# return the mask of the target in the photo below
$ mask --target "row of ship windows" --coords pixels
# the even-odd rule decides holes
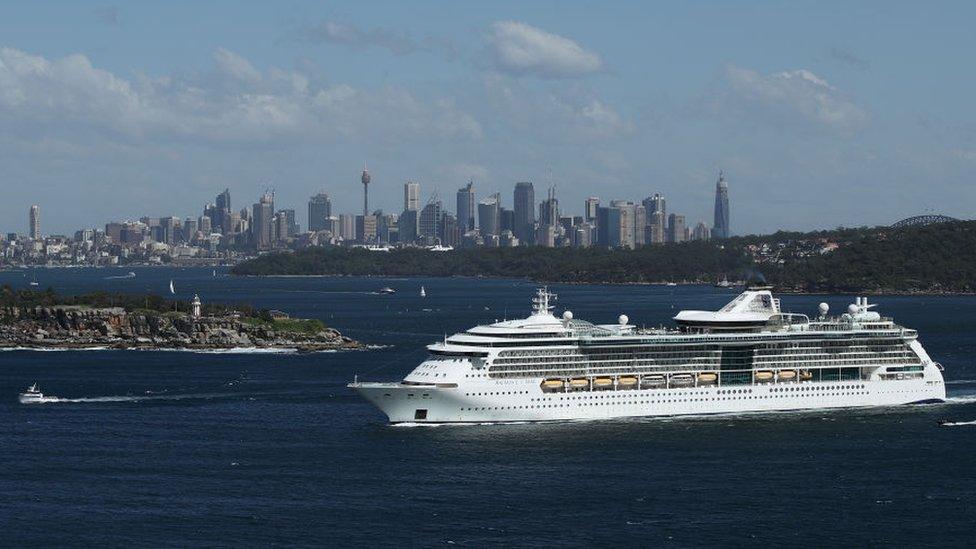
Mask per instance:
[[[571,356],[578,357],[588,357],[595,360],[600,359],[629,358],[638,357],[642,358],[703,356],[722,356],[722,350],[716,349],[663,348],[659,350],[648,349],[616,350],[600,352],[586,352],[580,349],[557,349],[530,351],[503,351],[499,353],[499,358],[538,358]],[[766,356],[784,356],[818,354],[834,355],[848,353],[889,353],[893,352],[912,353],[908,345],[900,344],[898,345],[851,345],[839,348],[816,346],[796,348],[772,349],[758,349],[746,351],[747,355]]]
[[[866,385],[861,384],[855,385],[836,385],[771,388],[770,393],[793,392],[797,391],[814,393],[818,395],[845,394],[861,394],[857,393],[843,392],[866,389]],[[529,399],[533,402],[546,402],[556,400],[610,400],[632,398],[632,393],[608,393],[608,394],[557,396],[542,397]],[[723,389],[715,392],[720,395],[746,395],[754,393],[752,388],[739,388],[737,389]],[[676,392],[672,390],[666,390],[656,389],[659,391],[671,393],[675,396],[696,395],[708,394],[708,390],[695,389]],[[780,394],[772,397],[762,396],[755,398],[781,398]],[[738,396],[726,398],[744,398]],[[511,395],[520,393],[507,393]]]
[[[844,390],[865,389],[866,385],[860,384],[858,385],[836,385],[771,388],[769,392],[795,392],[795,391],[819,393],[827,392],[831,394],[836,391]],[[626,394],[598,394],[596,395],[581,395],[559,396],[557,400],[619,399],[631,396]],[[465,396],[494,396],[528,394],[530,391],[497,391],[495,392],[485,392],[465,393]],[[722,389],[715,392],[719,395],[730,395],[753,394],[753,388],[739,388],[737,389]],[[708,390],[687,390],[677,394],[686,395],[707,394]],[[534,402],[554,401],[557,397],[542,397],[529,399]]]
[[[754,352],[747,351],[731,353],[709,352],[689,352],[683,351],[657,352],[586,353],[582,352],[548,353],[523,356],[511,356],[504,353],[499,353],[499,360],[513,361],[521,359],[543,360],[548,359],[557,360],[561,359],[616,360],[651,359],[698,358],[713,360],[721,358],[728,360],[749,360],[753,358],[819,356],[830,358],[840,356],[872,356],[881,354],[908,355],[913,356],[914,352],[908,348],[904,347],[877,349],[878,348],[852,348],[836,352],[831,352],[821,349],[811,349],[801,352],[780,351],[776,352]]]
[[[668,366],[697,365],[715,366],[721,364],[727,368],[733,366],[741,366],[746,369],[754,365],[796,365],[801,364],[848,365],[901,364],[910,364],[917,363],[918,359],[912,356],[894,358],[875,357],[853,358],[821,361],[807,360],[793,360],[733,361],[702,360],[680,361],[630,361],[626,360],[597,362],[593,361],[574,361],[576,362],[548,360],[543,359],[531,362],[514,362],[504,363],[501,359],[493,362],[494,367],[504,366],[513,369],[523,369],[527,367],[540,366],[551,364],[568,366],[585,365],[601,367],[638,366],[644,367],[651,366],[664,367]]]
[[[591,356],[604,355],[663,354],[675,353],[700,355],[705,354],[721,354],[724,348],[713,346],[683,346],[676,348],[672,346],[650,346],[642,345],[628,348],[610,347],[587,347],[585,351],[581,347],[556,348],[525,350],[506,350],[499,353],[501,357],[538,357],[586,353]],[[813,350],[821,350],[832,353],[865,349],[877,350],[896,349],[907,349],[908,345],[902,339],[892,339],[888,340],[875,340],[832,342],[811,342],[807,344],[791,344],[777,345],[761,344],[750,350],[759,353],[793,354]]]
[[[757,400],[787,398],[796,395],[780,395],[727,396],[719,397],[658,399],[632,400],[616,400],[592,402],[579,402],[575,403],[577,407],[589,406],[612,405],[658,404],[739,400]],[[570,403],[545,404],[514,406],[459,408],[462,411],[511,410],[530,409],[559,408],[572,407]],[[825,392],[805,395],[810,397],[868,395],[869,391],[841,391],[837,392]]]
[[[762,363],[728,364],[688,362],[668,364],[623,362],[611,363],[587,363],[583,362],[554,364],[516,364],[502,365],[492,364],[489,368],[490,373],[537,371],[544,372],[564,370],[589,369],[595,371],[608,371],[612,369],[629,369],[649,372],[658,371],[664,372],[676,369],[709,370],[720,368],[724,371],[776,368],[798,368],[805,369],[822,367],[826,368],[892,365],[912,365],[917,364],[917,360],[878,359],[880,360],[847,361],[769,362]]]

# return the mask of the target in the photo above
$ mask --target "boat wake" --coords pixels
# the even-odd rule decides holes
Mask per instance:
[[[29,347],[20,346],[16,347],[10,347],[0,348],[0,352],[28,351],[41,352],[57,352],[80,351],[99,351],[116,350],[109,347],[103,346],[83,347],[73,348],[51,347]]]
[[[197,394],[169,395],[120,396],[85,397],[83,398],[66,398],[51,396],[46,396],[36,401],[24,403],[27,404],[68,403],[95,403],[118,402],[137,402],[146,401],[179,400],[211,399],[237,397],[242,395],[230,393],[199,393]]]
[[[970,403],[976,403],[976,392],[971,394],[964,394],[952,396],[947,396],[945,400],[946,403],[953,403],[957,404]]]
[[[945,427],[968,426],[976,426],[976,420],[971,421],[951,422],[944,422],[939,425]]]
[[[125,349],[103,346],[69,348],[65,347],[28,347],[20,346],[14,347],[0,348],[0,352],[30,351],[35,352],[59,352],[82,351],[125,351],[148,352],[181,352],[203,354],[297,354],[332,353],[339,352],[339,349],[327,349],[312,351],[301,351],[296,348],[277,348],[243,347],[212,349],[146,348],[137,348]]]

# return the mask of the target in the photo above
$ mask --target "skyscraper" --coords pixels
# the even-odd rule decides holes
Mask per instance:
[[[724,173],[720,171],[718,180],[716,184],[716,188],[714,212],[714,221],[712,231],[713,238],[727,238],[731,235],[730,226],[730,214],[729,207],[728,186],[724,178]]]
[[[412,210],[406,209],[399,217],[397,223],[399,242],[404,245],[414,244],[417,238],[417,234],[419,217],[417,210]]]
[[[688,240],[688,230],[685,224],[685,216],[672,213],[669,217],[667,230],[668,234],[668,242],[675,243],[680,243]]]
[[[600,201],[598,197],[590,197],[585,200],[584,221],[592,223],[596,223],[597,214],[597,210],[599,206]]]
[[[647,242],[646,235],[647,237],[647,219],[645,206],[641,204],[636,204],[634,210],[634,241],[635,247],[643,247]]]
[[[542,225],[556,226],[560,217],[559,212],[558,200],[555,194],[555,187],[551,187],[547,193],[547,198],[539,204],[539,224]]]
[[[279,216],[283,218],[282,227],[285,230],[278,233],[278,240],[283,240],[289,237],[294,237],[298,231],[298,227],[295,210],[291,209],[283,209],[278,212]]]
[[[323,192],[315,195],[310,198],[308,204],[308,229],[314,232],[321,231],[326,229],[326,220],[332,216],[332,209],[331,200],[328,194]]]
[[[667,239],[667,215],[665,198],[656,192],[653,196],[645,198],[642,202],[645,209],[645,244],[659,244],[664,243]]]
[[[434,243],[434,240],[441,235],[440,224],[442,220],[442,203],[438,200],[431,200],[425,206],[421,212],[419,219],[419,235],[424,239],[424,243],[429,245]]]
[[[355,216],[355,239],[359,242],[364,244],[375,241],[377,237],[377,215],[359,215]]]
[[[708,228],[705,223],[700,221],[695,227],[692,232],[691,236],[691,240],[701,241],[705,240],[709,240],[710,232]]]
[[[632,249],[635,247],[635,227],[634,223],[636,216],[636,206],[633,202],[625,200],[615,200],[611,202],[608,214],[608,226],[607,245],[614,248],[618,247]]]
[[[272,225],[274,212],[273,199],[273,194],[266,192],[252,208],[252,223],[251,227],[252,235],[252,241],[255,247],[260,250],[265,250],[270,249],[272,242],[272,237],[273,229]]]
[[[364,203],[363,214],[364,218],[369,215],[368,202],[368,186],[371,180],[371,177],[366,167],[366,165],[364,162],[364,168],[361,175],[361,181],[363,185],[364,189]]]
[[[408,182],[404,184],[404,211],[418,211],[420,208],[419,204],[420,198],[420,183]]]
[[[533,184],[530,182],[518,182],[515,187],[514,198],[515,234],[523,244],[531,244],[534,242],[535,230],[535,205]]]
[[[539,203],[539,211],[538,224],[534,236],[535,245],[546,247],[550,247],[554,246],[554,240],[559,219],[559,211],[558,200],[555,196],[555,187],[550,187],[547,192],[547,198]]]
[[[210,214],[211,220],[211,226],[218,229],[224,234],[231,233],[233,228],[229,226],[229,215],[231,211],[231,199],[229,189],[224,188],[226,190],[217,195],[213,212]]]
[[[442,214],[441,227],[441,244],[445,246],[457,246],[460,240],[460,232],[457,220],[450,212],[445,212]]]
[[[210,217],[206,215],[198,217],[198,230],[203,234],[204,238],[208,238],[212,231],[212,221]]]
[[[479,202],[478,207],[479,229],[483,236],[500,234],[500,197],[497,193]]]
[[[41,238],[40,219],[39,205],[31,205],[29,212],[29,237],[33,240],[37,240]]]
[[[462,233],[475,229],[475,195],[473,186],[473,182],[469,182],[465,187],[460,188],[457,192],[457,223],[459,228]]]

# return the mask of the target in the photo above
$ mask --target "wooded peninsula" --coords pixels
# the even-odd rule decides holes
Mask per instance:
[[[962,221],[901,228],[884,227],[843,229],[803,233],[789,232],[643,247],[635,250],[622,249],[525,247],[431,251],[420,248],[404,248],[381,252],[352,247],[318,247],[266,254],[238,265],[231,271],[237,275],[321,275],[475,277],[526,278],[541,282],[586,283],[714,283],[720,280],[739,281],[768,281],[781,292],[836,293],[976,293],[976,221]]]

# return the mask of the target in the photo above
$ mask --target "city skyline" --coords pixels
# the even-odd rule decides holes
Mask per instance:
[[[423,193],[421,183],[407,180],[403,185],[403,209],[401,213],[387,212],[390,226],[397,227],[397,217],[416,211],[417,235],[441,239],[442,234],[430,228],[439,222],[442,214],[454,216],[460,236],[469,231],[485,233],[482,218],[485,214],[475,206],[493,205],[493,213],[488,213],[488,233],[497,235],[507,230],[524,245],[536,245],[539,236],[535,231],[542,225],[557,227],[567,218],[596,225],[601,206],[599,197],[589,195],[582,205],[582,215],[576,215],[571,208],[560,208],[555,185],[548,187],[546,199],[536,202],[533,182],[516,182],[513,187],[512,208],[504,208],[499,191],[479,199],[473,180],[457,190],[455,212],[445,208],[436,188],[431,191],[422,210]],[[275,234],[293,237],[301,233],[295,208],[275,209],[275,189],[265,189],[256,203],[237,212],[233,211],[230,188],[226,188],[211,202],[205,203],[199,218],[193,219],[194,215],[134,216],[108,221],[104,226],[132,224],[137,220],[152,227],[146,220],[174,220],[175,225],[194,224],[190,235],[183,235],[187,242],[198,229],[203,237],[211,233],[224,235],[243,231],[253,235],[257,250],[270,249]],[[371,178],[365,166],[359,178],[363,186],[363,214],[333,210],[332,194],[322,191],[312,194],[306,202],[306,232],[329,231],[349,242],[367,243],[376,241],[377,229],[385,225],[376,217],[383,216],[383,209],[369,210],[369,186]],[[635,235],[624,247],[636,247],[646,243],[681,242],[690,237],[663,231],[675,215],[665,216],[665,199],[658,192],[641,200],[639,206],[630,200],[610,199],[608,208],[629,207],[630,229]],[[714,226],[705,234],[694,239],[725,238],[730,237],[728,185],[721,170],[716,185]],[[29,208],[27,237],[33,241],[49,236],[66,236],[88,230],[100,231],[100,223],[85,225],[63,233],[42,233],[40,226],[40,206],[35,204]],[[616,243],[608,243],[605,238],[585,244],[620,247],[619,234]],[[426,213],[428,230],[424,231],[419,227]],[[157,240],[172,243],[172,235]],[[23,234],[16,231],[4,231],[4,235]],[[283,223],[280,231],[271,224]],[[279,219],[278,213],[286,214],[288,219]],[[701,219],[698,226],[708,228]],[[678,218],[684,224],[685,215]],[[346,224],[354,227],[345,231]],[[511,217],[506,224],[505,214]]]
[[[20,231],[24,204],[43,204],[45,232],[60,233],[103,219],[119,219],[149,211],[185,213],[183,204],[203,202],[228,187],[241,197],[275,187],[278,202],[299,209],[316,189],[329,188],[337,211],[360,211],[363,196],[349,191],[351,159],[370,159],[370,209],[398,210],[395,190],[408,178],[446,196],[471,179],[486,195],[523,180],[549,183],[549,165],[562,202],[576,209],[596,187],[603,196],[641,198],[654,191],[679,202],[689,222],[713,220],[713,176],[722,167],[734,175],[739,196],[760,197],[737,205],[738,234],[888,223],[917,213],[935,212],[966,219],[976,214],[976,187],[969,182],[976,156],[975,118],[967,104],[975,77],[951,67],[965,66],[975,43],[967,23],[976,12],[972,4],[951,2],[934,11],[920,5],[882,3],[739,6],[726,5],[616,3],[598,8],[574,2],[552,11],[543,6],[501,2],[461,11],[452,22],[438,17],[450,4],[388,5],[382,11],[351,3],[319,4],[297,0],[289,6],[174,3],[127,5],[109,11],[93,4],[11,5],[0,25],[0,140],[4,156],[2,231]],[[910,23],[917,30],[908,37],[902,30]]]

